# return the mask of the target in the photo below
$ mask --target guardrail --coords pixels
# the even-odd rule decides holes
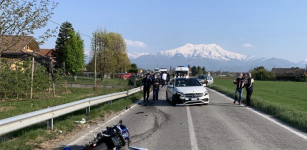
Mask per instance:
[[[55,118],[75,111],[86,108],[86,114],[90,113],[90,107],[96,105],[103,103],[112,101],[113,100],[125,97],[129,95],[131,95],[140,91],[140,88],[135,88],[130,90],[122,92],[111,94],[85,99],[73,102],[44,109],[12,117],[0,120],[0,136],[19,129],[27,127],[31,125],[39,123],[45,121],[47,121],[47,128],[49,129],[53,129],[53,118]]]

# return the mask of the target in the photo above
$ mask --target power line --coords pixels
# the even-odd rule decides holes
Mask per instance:
[[[85,34],[78,31],[79,34],[86,36],[90,38],[93,38],[90,36]],[[49,21],[51,22],[60,26],[62,25],[54,21],[50,20]]]

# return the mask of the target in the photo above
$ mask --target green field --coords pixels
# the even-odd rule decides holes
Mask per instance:
[[[251,100],[251,105],[256,108],[269,114],[291,125],[304,131],[307,132],[307,82],[293,82],[271,81],[255,81],[253,94]],[[235,90],[235,86],[233,83],[234,78],[221,78],[215,77],[214,84],[210,85],[210,87],[219,91],[231,97],[234,97]],[[245,100],[246,94],[246,90],[244,90],[243,103]]]

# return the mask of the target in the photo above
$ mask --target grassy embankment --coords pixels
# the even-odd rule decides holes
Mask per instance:
[[[123,85],[123,86],[127,85],[128,81],[129,80],[125,80],[116,78],[113,79],[109,78],[105,78],[103,81],[99,78],[97,78],[97,81],[99,85]],[[68,76],[67,79],[67,83],[71,83],[86,84],[93,84],[94,82],[94,78],[86,77],[85,77],[80,76],[79,78],[78,76],[76,81],[74,81],[72,76]]]
[[[307,132],[307,91],[306,93],[307,86],[306,82],[292,82],[270,81],[255,81],[253,94],[251,100],[251,106],[271,115],[297,128]],[[231,82],[235,79],[231,78],[221,78],[215,77],[214,84],[210,85],[210,87],[227,95],[234,98],[235,89],[235,85]],[[246,89],[244,92],[243,101],[245,101],[246,93]]]
[[[82,110],[54,119],[54,130],[49,132],[46,128],[46,123],[43,123],[19,130],[0,138],[0,149],[21,149],[25,150],[27,149],[44,148],[45,141],[53,140],[59,137],[62,137],[69,134],[74,131],[82,129],[84,126],[77,124],[73,121],[80,120],[85,117],[89,122],[93,122],[97,119],[100,119],[106,117],[115,112],[122,110],[126,107],[139,100],[140,96],[140,93],[127,97],[129,98],[116,100],[111,104],[102,104],[91,108],[90,116],[85,116],[85,110]],[[57,93],[57,97],[53,98],[49,96],[49,97],[31,100],[27,99],[19,100],[10,100],[2,101],[1,104],[0,119],[1,119],[21,114],[50,107],[79,100],[86,98],[91,97],[127,90],[127,87],[113,88],[112,89],[106,88],[101,89],[95,92],[93,89],[87,89],[69,88],[70,93]],[[124,86],[123,82],[127,85],[128,81],[122,81],[121,81]],[[111,78],[110,82],[117,82],[112,80]],[[62,133],[58,133],[61,129]]]

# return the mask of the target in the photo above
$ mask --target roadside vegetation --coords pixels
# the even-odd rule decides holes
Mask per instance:
[[[129,80],[127,80],[116,78],[105,78],[103,81],[99,79],[97,79],[97,83],[100,85],[115,85],[120,86],[118,85],[124,86],[128,85]],[[94,84],[94,78],[92,77],[85,77],[79,76],[78,75],[77,80],[74,80],[72,76],[68,76],[67,79],[67,83],[84,84]]]
[[[307,94],[306,90],[307,88],[307,84],[303,82],[293,82],[271,81],[260,81],[256,80],[254,84],[254,91],[251,100],[251,106],[262,111],[271,115],[297,128],[307,132]],[[214,89],[223,93],[227,95],[233,99],[235,91],[235,86],[233,83],[234,78],[223,78],[215,77],[214,84],[210,85],[210,88]],[[243,98],[243,103],[245,100],[246,92],[244,89]]]
[[[138,101],[141,97],[141,93],[137,93],[126,98],[115,100],[110,104],[106,103],[91,107],[91,112],[87,117],[84,110],[80,110],[70,114],[54,119],[54,130],[47,130],[46,123],[43,123],[19,130],[6,135],[0,138],[0,149],[20,150],[45,149],[53,149],[52,144],[56,143],[70,136],[74,133],[95,123],[95,121],[102,120],[111,115],[119,111],[124,110],[128,106]],[[57,105],[62,103],[66,103],[78,99],[100,95],[118,91],[122,89],[106,89],[102,91],[96,92],[98,93],[92,92],[91,93],[92,89],[70,89],[74,94],[64,96],[51,99],[39,100],[35,101],[35,104],[33,108],[31,108],[31,101],[10,102],[13,106],[8,106],[11,104],[9,102],[1,103],[8,107],[15,108],[7,113],[1,111],[1,114],[6,114],[6,116],[10,116],[14,113],[20,113],[19,108],[23,109],[20,111],[34,110],[40,107],[45,108],[50,105]],[[83,118],[87,119],[87,123],[82,125],[74,123],[75,121],[79,121]],[[28,109],[22,107],[25,106],[29,106]]]

